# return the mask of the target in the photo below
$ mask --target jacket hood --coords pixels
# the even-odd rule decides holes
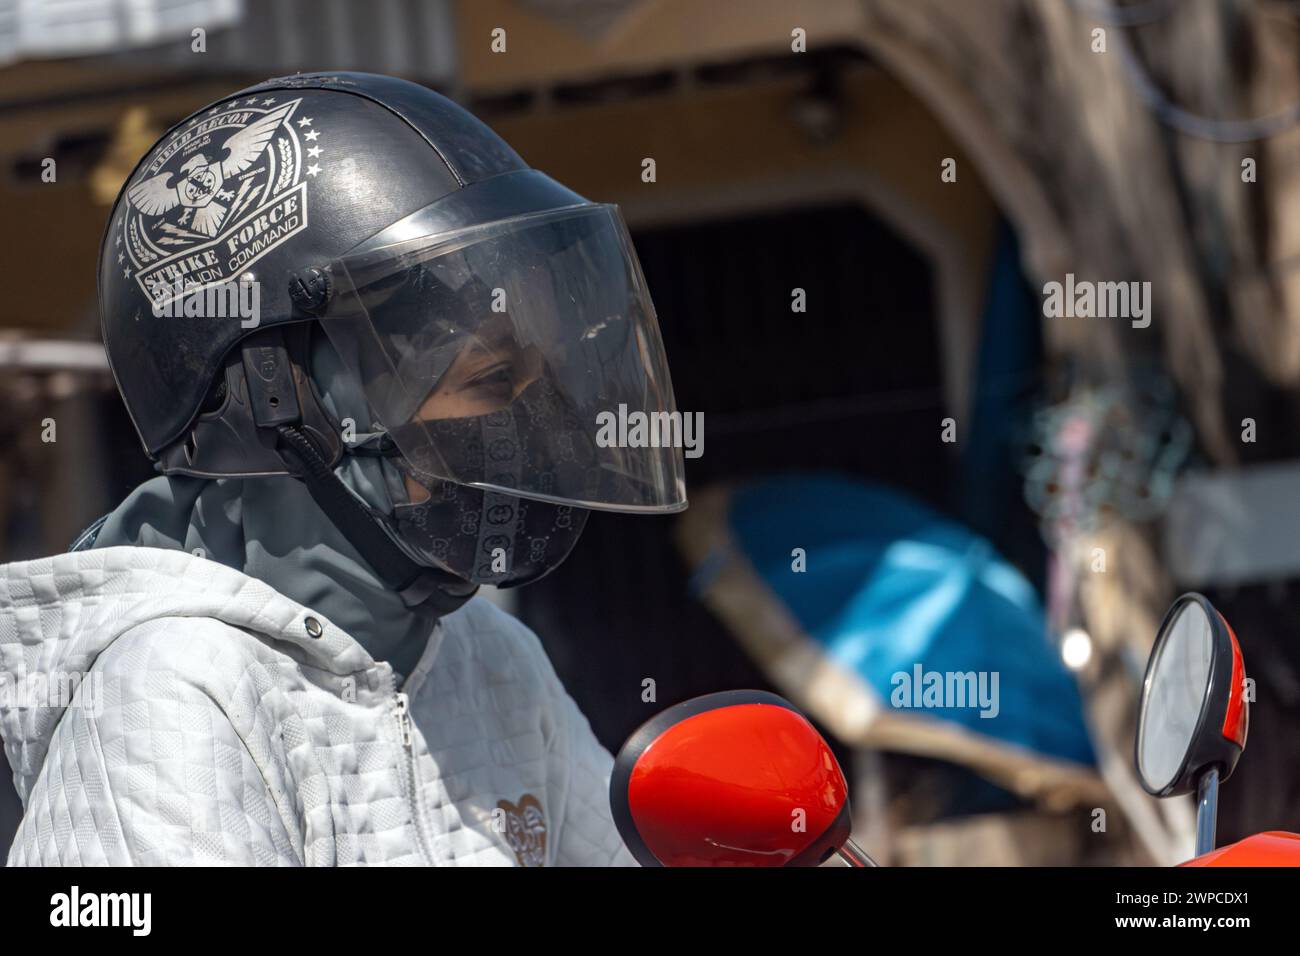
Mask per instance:
[[[120,636],[146,621],[174,617],[212,618],[289,645],[285,652],[308,665],[342,677],[379,666],[358,642],[323,616],[281,595],[264,583],[238,571],[182,551],[135,547],[108,547],[0,566],[0,729],[17,788],[24,801],[42,767],[53,732],[69,706],[99,707],[97,674],[90,673],[96,659]],[[320,624],[319,638],[313,638],[306,627],[309,618]]]

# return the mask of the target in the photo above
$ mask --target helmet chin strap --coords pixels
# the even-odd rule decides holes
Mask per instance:
[[[365,506],[354,496],[322,456],[309,436],[296,425],[278,425],[277,429],[281,450],[296,460],[297,469],[312,498],[382,579],[397,591],[407,606],[429,605],[442,616],[456,610],[473,596],[479,587],[446,571],[417,564],[388,536]]]
[[[243,350],[249,403],[257,428],[276,435],[276,448],[294,475],[305,483],[313,500],[385,583],[396,590],[407,607],[428,606],[441,616],[457,610],[476,593],[478,586],[445,570],[418,564],[385,532],[372,513],[349,490],[309,432],[302,427],[303,418],[300,401],[316,401],[305,375],[300,377],[306,396],[295,385],[294,364],[299,357],[290,355],[280,328],[271,328],[250,337]]]

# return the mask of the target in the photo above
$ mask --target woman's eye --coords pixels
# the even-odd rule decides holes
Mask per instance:
[[[513,389],[513,375],[511,369],[506,365],[475,377],[469,384],[469,388],[480,389]]]

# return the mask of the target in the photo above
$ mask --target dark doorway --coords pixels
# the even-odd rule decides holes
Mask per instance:
[[[704,456],[687,462],[688,489],[785,470],[832,469],[897,486],[945,510],[955,466],[937,439],[944,403],[932,265],[885,224],[858,206],[839,205],[638,232],[634,239],[661,322],[680,410],[704,413]],[[521,617],[541,635],[557,670],[603,743],[613,751],[636,725],[670,703],[722,689],[771,686],[724,629],[689,592],[686,570],[671,539],[673,519],[594,513],[578,547],[563,566],[548,578],[519,592]],[[793,289],[805,290],[807,312],[792,312]],[[642,681],[656,681],[657,701],[642,702]],[[919,443],[917,436],[933,432],[937,440]]]

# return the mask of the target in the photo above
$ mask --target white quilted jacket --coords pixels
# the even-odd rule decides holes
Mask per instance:
[[[242,573],[180,551],[115,546],[0,567],[0,728],[25,812],[8,864],[178,865],[183,864],[332,865],[356,864],[575,865],[633,864],[610,818],[607,790],[611,759],[563,688],[533,632],[483,599],[473,600],[437,627],[416,669],[398,691],[390,668],[326,619]]]

